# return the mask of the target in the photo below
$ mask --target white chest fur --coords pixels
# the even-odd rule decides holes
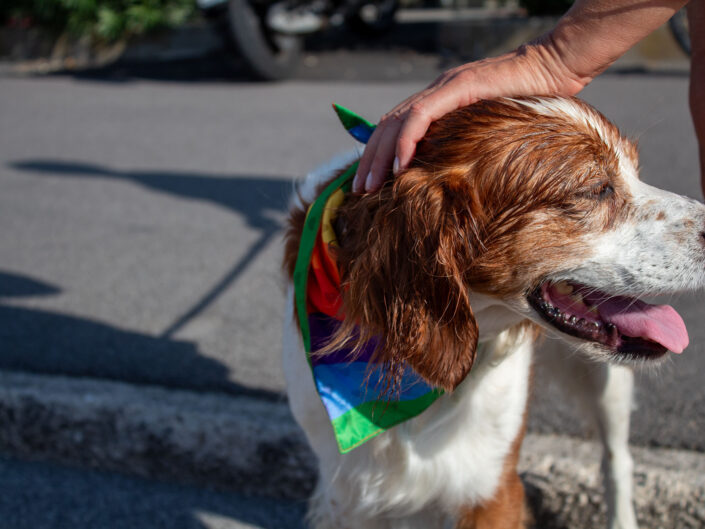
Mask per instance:
[[[338,454],[330,424],[314,388],[304,354],[290,314],[285,328],[284,367],[292,410],[318,457],[320,467],[319,498],[333,519],[359,520],[376,515],[402,517],[430,508],[447,513],[492,497],[500,479],[505,460],[521,427],[526,405],[531,357],[531,339],[506,332],[482,346],[471,373],[453,394],[443,396],[419,417],[398,426],[344,455]],[[294,307],[290,298],[286,305]]]

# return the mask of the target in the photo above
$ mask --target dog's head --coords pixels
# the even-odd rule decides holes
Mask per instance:
[[[386,183],[379,194],[352,197],[340,210],[338,224],[346,325],[362,329],[361,340],[376,334],[384,338],[377,357],[395,372],[395,366],[408,363],[431,384],[452,390],[469,372],[484,325],[495,328],[500,306],[586,346],[582,348],[597,357],[609,359],[656,358],[670,349],[679,353],[687,344],[687,334],[679,316],[669,307],[648,305],[636,299],[642,296],[701,287],[705,260],[705,208],[696,202],[646,185],[638,180],[636,147],[594,109],[577,99],[488,100],[454,112],[432,125],[409,168]],[[473,299],[482,299],[482,314]]]

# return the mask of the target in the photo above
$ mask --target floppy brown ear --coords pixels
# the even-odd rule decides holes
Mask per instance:
[[[477,349],[478,328],[469,300],[466,276],[478,248],[477,222],[481,212],[473,191],[464,174],[429,175],[425,170],[414,168],[399,176],[393,185],[383,188],[381,196],[361,197],[343,219],[345,234],[341,262],[349,264],[343,271],[343,294],[346,320],[355,322],[366,338],[375,335],[384,337],[374,360],[385,364],[389,372],[388,389],[397,389],[404,365],[408,364],[431,385],[452,391],[470,371]]]

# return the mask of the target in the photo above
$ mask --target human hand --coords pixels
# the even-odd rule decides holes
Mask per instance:
[[[448,71],[423,91],[413,95],[384,115],[370,139],[360,161],[352,189],[357,192],[374,191],[380,188],[392,164],[395,173],[406,168],[414,155],[416,145],[424,135],[432,121],[456,109],[480,100],[508,96],[556,95],[569,96],[574,95],[630,48],[666,21],[687,2],[683,0],[640,1],[636,0],[576,0],[570,10],[563,16],[550,34],[503,56],[470,63]],[[705,37],[702,30],[705,23],[705,1],[691,1],[688,7],[693,45],[693,65],[696,57],[705,55]],[[701,145],[705,145],[705,118],[695,121],[704,125],[699,134]]]
[[[578,92],[586,83],[572,75],[560,64],[560,60],[549,49],[548,39],[524,46],[513,52],[496,58],[469,63],[446,72],[425,89],[409,97],[383,116],[367,144],[353,182],[353,192],[372,192],[379,189],[392,165],[394,174],[406,168],[413,157],[416,145],[423,137],[433,121],[454,110],[480,100],[505,96],[556,95],[572,95]]]

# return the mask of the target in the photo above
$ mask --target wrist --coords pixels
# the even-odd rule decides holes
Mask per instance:
[[[518,49],[517,53],[524,62],[528,75],[540,78],[539,84],[544,84],[545,88],[540,92],[550,95],[573,96],[579,92],[592,81],[592,77],[582,75],[572,68],[566,55],[556,41],[552,32],[524,45]]]
[[[613,0],[577,0],[572,7],[558,22],[555,28],[543,38],[544,48],[553,58],[553,62],[565,78],[572,80],[572,84],[584,87],[605,70],[634,45],[665,22],[681,7],[685,4],[685,0],[621,0],[617,3]]]

